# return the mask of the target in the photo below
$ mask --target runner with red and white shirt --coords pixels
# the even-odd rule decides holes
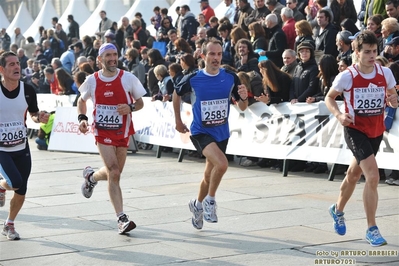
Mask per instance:
[[[78,111],[79,129],[82,133],[86,133],[89,129],[87,113],[86,101],[91,98],[94,105],[92,128],[93,126],[96,143],[105,165],[96,172],[89,166],[85,168],[83,172],[84,182],[82,185],[82,193],[86,198],[90,198],[98,181],[103,180],[108,180],[108,191],[118,219],[118,228],[119,234],[123,234],[137,227],[133,221],[129,221],[128,217],[123,211],[123,201],[122,194],[119,183],[121,174],[125,163],[130,136],[134,134],[131,112],[139,110],[143,108],[143,102],[142,98],[146,93],[140,81],[131,73],[117,68],[118,60],[117,48],[113,44],[107,43],[100,46],[98,59],[102,66],[101,70],[88,77],[79,89],[81,94],[77,103]]]
[[[339,74],[334,81],[325,99],[327,107],[344,127],[345,140],[354,157],[350,163],[347,174],[342,183],[337,203],[330,207],[329,211],[334,220],[334,230],[340,235],[346,234],[346,228],[343,209],[354,191],[356,185],[362,174],[365,176],[366,181],[363,194],[363,201],[367,219],[368,228],[366,232],[366,240],[373,246],[379,246],[387,244],[386,240],[382,237],[376,224],[376,213],[378,201],[378,195],[377,188],[380,178],[377,163],[375,158],[382,140],[385,128],[384,123],[384,110],[387,104],[394,108],[398,108],[398,96],[395,89],[396,82],[390,69],[376,64],[375,60],[378,48],[378,41],[374,33],[370,31],[363,31],[354,39],[355,55],[359,62]],[[345,106],[344,114],[340,111],[335,99],[339,94],[343,95]]]

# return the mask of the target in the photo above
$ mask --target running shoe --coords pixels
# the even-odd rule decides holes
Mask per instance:
[[[9,223],[5,224],[4,222],[2,233],[2,235],[6,236],[8,240],[19,240],[20,238],[19,234],[15,231],[15,228],[13,223]]]
[[[334,204],[329,208],[329,212],[331,216],[334,220],[334,228],[336,233],[340,235],[345,235],[346,231],[346,227],[345,222],[344,213],[338,214],[336,214],[336,204]]]
[[[203,201],[204,215],[204,220],[210,223],[216,223],[218,222],[218,218],[216,212],[216,210],[217,206],[216,201],[212,200],[211,201],[205,200]]]
[[[192,199],[191,201],[190,199],[188,206],[189,204],[190,211],[191,211],[193,215],[192,219],[192,223],[193,227],[199,230],[202,229],[203,225],[203,209],[198,209],[195,204],[196,203],[196,199]]]
[[[370,244],[371,246],[376,247],[384,245],[388,244],[387,243],[387,242],[381,235],[377,226],[372,226],[374,227],[370,227],[366,232],[366,239]]]
[[[128,216],[125,214],[123,214],[118,220],[118,233],[120,234],[124,234],[136,228],[136,224],[132,221],[129,221]]]
[[[84,197],[89,198],[92,196],[93,190],[95,186],[96,186],[98,182],[94,182],[90,181],[90,176],[92,176],[94,172],[94,170],[89,166],[87,166],[83,171],[83,175],[84,181],[81,187],[81,190]]]

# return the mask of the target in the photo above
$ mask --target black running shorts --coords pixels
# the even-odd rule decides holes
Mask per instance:
[[[197,150],[199,154],[203,155],[202,152],[204,148],[208,145],[213,142],[215,142],[221,151],[225,154],[227,148],[228,140],[228,139],[218,142],[211,136],[206,134],[197,134],[199,135],[194,135],[190,136],[190,138],[194,146]]]
[[[344,127],[344,135],[346,143],[356,159],[358,164],[363,160],[367,158],[372,154],[376,155],[383,137],[383,135],[379,136],[375,138],[370,138],[362,132],[352,128],[348,127]]]

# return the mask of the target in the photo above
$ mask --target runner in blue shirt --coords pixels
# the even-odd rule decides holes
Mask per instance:
[[[230,135],[229,131],[228,120],[231,97],[241,110],[245,110],[248,104],[248,93],[245,85],[241,85],[239,80],[235,73],[220,68],[222,57],[222,43],[214,38],[204,43],[202,47],[202,52],[205,62],[205,68],[194,73],[185,76],[176,87],[173,98],[176,124],[176,130],[182,133],[186,133],[191,131],[191,139],[198,152],[206,157],[206,164],[204,174],[197,199],[192,199],[189,203],[190,210],[193,214],[192,223],[196,229],[202,229],[204,219],[208,222],[214,223],[217,222],[215,194],[223,176],[227,169],[228,163],[225,153]],[[180,113],[181,97],[189,93],[190,95],[193,113],[193,121],[189,130],[185,124],[183,124]]]

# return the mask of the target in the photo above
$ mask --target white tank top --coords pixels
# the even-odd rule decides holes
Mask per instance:
[[[26,135],[25,116],[27,111],[28,105],[25,98],[25,91],[23,82],[20,82],[20,89],[19,93],[17,97],[13,99],[7,98],[4,94],[0,88],[0,150],[10,152],[14,151],[18,151],[24,149],[26,144]]]

